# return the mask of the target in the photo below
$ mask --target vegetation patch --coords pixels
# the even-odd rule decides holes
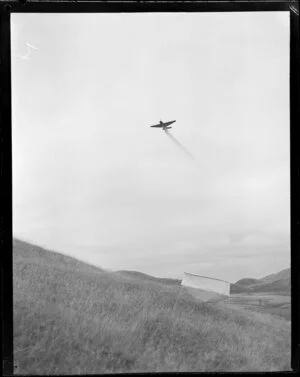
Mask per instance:
[[[290,322],[282,318],[266,313],[258,313],[236,306],[223,303],[213,304],[199,302],[180,286],[133,277],[123,276],[119,273],[107,272],[63,256],[18,241],[15,245],[13,257],[14,309],[14,356],[18,374],[46,375],[67,374],[92,374],[130,372],[148,372],[261,371],[277,371],[290,370]]]

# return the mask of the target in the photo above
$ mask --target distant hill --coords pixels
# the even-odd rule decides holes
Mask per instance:
[[[263,281],[274,282],[280,280],[286,279],[290,279],[290,275],[291,273],[290,268],[286,268],[288,269],[281,270],[280,272],[269,275],[266,276],[259,280]]]
[[[264,282],[266,283],[262,282],[260,284],[254,285],[251,287],[253,292],[290,292],[291,286],[291,282],[290,278],[285,278],[287,279],[281,279],[274,281]]]
[[[260,282],[260,280],[259,279],[249,278],[243,278],[236,282],[236,284],[246,286],[254,284]]]
[[[236,283],[232,283],[231,285],[230,283],[230,294],[238,293],[242,293],[251,292],[251,288],[248,288],[250,287],[244,285],[240,285]]]
[[[256,279],[248,278],[241,279],[234,284],[231,285],[231,293],[256,292],[256,293],[261,292],[279,292],[287,294],[290,294],[291,283],[290,276],[290,267],[277,273],[272,274],[264,277],[260,279]]]
[[[167,285],[171,285],[180,286],[181,284],[181,280],[177,279],[167,278],[160,278],[156,277],[143,273],[136,271],[120,270],[122,271],[116,271],[119,273],[123,275],[123,276],[127,276],[131,278],[135,278],[140,279],[146,281],[152,281],[157,283],[161,283]]]
[[[143,274],[137,276],[105,271],[74,259],[21,241],[13,241],[13,298],[14,362],[17,367],[15,375],[56,375],[160,372],[275,371],[290,370],[290,324],[284,319],[264,313],[259,314],[238,308],[228,307],[224,304],[201,304],[180,286],[159,283]]]
[[[41,265],[42,264],[51,265],[52,262],[58,268],[66,270],[71,270],[73,271],[78,269],[81,271],[104,271],[100,268],[95,266],[78,260],[78,259],[59,253],[55,251],[51,251],[39,246],[33,245],[27,242],[14,238],[13,241],[13,249],[19,252],[14,254],[15,261],[14,262],[18,263],[29,262]]]

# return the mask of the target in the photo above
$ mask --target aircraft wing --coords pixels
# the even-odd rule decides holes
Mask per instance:
[[[164,126],[160,124],[155,124],[157,125],[153,125],[149,127],[158,127],[162,128]]]
[[[165,121],[164,126],[168,126],[174,123],[175,122],[177,121],[175,120],[167,122],[166,123]]]

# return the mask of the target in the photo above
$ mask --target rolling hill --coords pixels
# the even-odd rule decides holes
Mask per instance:
[[[134,278],[139,279],[146,281],[151,281],[157,283],[161,283],[165,285],[170,285],[177,286],[181,285],[181,280],[177,279],[167,278],[159,278],[143,273],[135,271],[122,270],[120,271],[116,271],[119,273],[130,278]]]
[[[15,374],[34,375],[91,374],[137,372],[271,371],[290,370],[290,322],[268,314],[255,313],[218,304],[205,304],[197,302],[184,288],[176,284],[164,284],[140,275],[108,272],[71,258],[15,239],[13,250],[13,283],[14,357],[16,368]]]
[[[253,292],[257,293],[262,292],[260,293],[267,292],[279,292],[283,294],[290,295],[291,284],[290,273],[290,267],[274,274],[268,275],[260,279],[246,278],[242,279],[231,285],[231,293],[240,293]]]
[[[259,280],[264,281],[273,282],[281,280],[290,279],[290,276],[291,272],[290,268],[286,268],[288,269],[281,270],[280,272],[274,274],[268,275],[264,277],[261,279]]]
[[[260,281],[259,279],[249,278],[245,278],[241,279],[234,284],[236,284],[244,286],[247,286],[252,285],[256,283],[259,283]]]
[[[253,292],[279,292],[287,294],[290,294],[291,290],[291,282],[290,278],[284,278],[286,279],[281,279],[273,281],[263,282],[261,282],[250,287]]]

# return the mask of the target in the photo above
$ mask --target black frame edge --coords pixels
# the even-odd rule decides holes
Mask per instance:
[[[200,11],[205,12],[225,12],[248,11],[289,11],[289,2],[284,0],[277,0],[272,1],[268,0],[262,1],[255,0],[219,1],[214,0],[208,1],[128,1],[86,1],[75,0],[47,1],[23,1],[9,0],[4,3],[9,12],[19,12],[26,13],[30,12],[55,13],[59,12],[63,13],[68,12],[74,13],[78,12],[82,13],[89,12],[196,12]]]
[[[2,316],[2,365],[3,375],[13,375],[14,366],[13,357],[13,297],[12,293],[13,289],[12,272],[12,179],[12,173],[11,112],[11,72],[10,39],[10,15],[9,8],[5,7],[0,7],[0,80],[1,84],[0,89],[0,179],[1,183],[0,196],[0,248],[2,256],[1,273],[1,290],[2,298],[1,302]]]
[[[125,4],[104,2],[98,3],[62,2],[53,3],[49,2],[41,3],[36,2],[26,3],[26,7],[19,2],[8,2],[0,4],[0,122],[0,179],[1,183],[0,192],[0,249],[3,253],[3,261],[1,265],[2,321],[2,332],[3,336],[2,349],[3,358],[2,365],[4,375],[13,375],[14,366],[13,359],[13,302],[12,261],[13,255],[7,250],[12,250],[12,175],[11,112],[11,67],[10,44],[10,12],[40,12],[44,13],[69,12],[72,6],[72,13],[81,12],[106,12],[123,11],[127,12],[174,11],[203,11],[211,11],[212,4],[208,2],[196,5],[190,4],[178,3],[172,8],[172,4],[145,4],[145,2],[138,2]],[[300,290],[300,276],[299,272],[300,264],[300,201],[296,199],[300,191],[300,155],[296,129],[299,124],[299,110],[300,106],[299,95],[299,17],[290,9],[290,139],[290,151],[291,157],[290,162],[291,186],[290,190],[291,196],[290,201],[291,215],[291,271],[292,319],[291,323],[292,329],[292,357],[291,364],[294,371],[299,371],[300,359],[300,328],[299,324],[300,312],[300,303],[297,298]],[[250,2],[246,5],[238,2],[231,4],[231,10],[225,8],[229,5],[224,2],[224,9],[220,10],[222,3],[215,3],[216,11],[254,11],[260,10],[267,11],[283,11],[289,9],[289,2]],[[191,6],[190,10],[186,10],[187,6]]]
[[[300,185],[300,158],[298,137],[297,127],[299,130],[299,110],[300,106],[299,95],[299,87],[300,83],[299,76],[299,67],[300,63],[299,54],[299,16],[290,7],[290,195],[291,243],[291,331],[292,335],[291,342],[292,357],[291,366],[295,372],[299,372],[300,360],[300,328],[299,324],[300,312],[300,303],[299,299],[300,285],[300,277],[299,273],[300,261],[300,236],[300,203],[299,199]]]

